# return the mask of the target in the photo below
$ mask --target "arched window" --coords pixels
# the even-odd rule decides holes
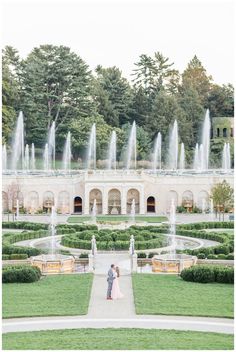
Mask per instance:
[[[8,211],[9,210],[8,207],[8,197],[6,192],[2,191],[2,209],[3,213]]]
[[[121,194],[119,190],[117,189],[113,189],[109,191],[108,196],[108,214],[115,215],[120,214],[121,212]]]
[[[53,207],[54,205],[54,196],[52,192],[48,191],[44,193],[43,200],[43,209],[47,212],[51,212],[52,205]]]
[[[221,129],[217,128],[217,137],[220,137],[220,130]]]
[[[230,130],[230,136],[233,137],[234,137],[234,132],[232,127]]]
[[[29,213],[34,214],[37,210],[39,206],[39,196],[37,192],[35,191],[31,191],[28,196],[28,202],[27,206]]]
[[[82,213],[82,198],[78,196],[74,198],[74,213]]]
[[[183,193],[182,200],[182,206],[186,208],[188,212],[192,211],[193,205],[193,193],[190,191],[186,191]]]
[[[150,213],[155,213],[155,198],[152,196],[151,196],[147,198],[147,212]]]
[[[166,200],[167,198],[167,202],[166,209],[168,213],[170,210],[172,201],[174,202],[175,206],[178,206],[178,195],[176,191],[172,190],[168,192],[167,196]]]
[[[102,192],[98,189],[94,189],[90,191],[89,198],[90,209],[90,213],[92,213],[93,206],[94,204],[94,200],[96,199],[97,214],[102,214]]]
[[[135,214],[139,214],[140,210],[139,192],[139,191],[135,189],[130,189],[127,194],[127,214],[130,214],[131,212],[131,206],[134,198],[135,204]]]
[[[227,128],[223,128],[223,137],[227,137]]]
[[[58,201],[57,208],[59,212],[59,213],[66,214],[70,213],[70,196],[68,192],[66,191],[61,191],[58,196]]]

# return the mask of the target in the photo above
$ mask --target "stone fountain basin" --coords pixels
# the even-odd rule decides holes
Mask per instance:
[[[198,257],[185,254],[177,254],[173,255],[169,254],[165,254],[161,255],[155,255],[152,259],[152,271],[155,272],[177,273],[180,273],[183,269],[188,268],[196,264],[197,260],[197,258]]]
[[[75,261],[74,257],[60,254],[51,255],[49,254],[44,254],[36,256],[30,258],[31,265],[37,267],[41,270],[42,274],[47,274],[45,275],[51,274],[70,273],[74,271],[75,265]]]

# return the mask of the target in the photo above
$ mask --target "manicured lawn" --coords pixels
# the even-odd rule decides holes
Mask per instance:
[[[87,313],[93,276],[90,274],[69,274],[67,275],[56,275],[44,277],[40,281],[32,283],[3,284],[2,288],[3,290],[3,318],[18,317],[41,316],[83,315]]]
[[[183,281],[181,278],[175,275],[166,275],[158,274],[154,275],[146,274],[133,274],[133,285],[135,304],[137,314],[152,314],[175,315],[225,317],[233,318],[233,285],[227,284],[210,283],[206,284]]]
[[[127,215],[107,215],[109,216],[103,215],[99,215],[101,216],[97,216],[97,221],[100,222],[98,221],[105,222],[103,221],[111,222],[115,222],[128,221],[131,217]],[[167,218],[164,216],[136,216],[135,218],[137,222],[160,223],[159,222],[167,221]],[[70,216],[67,220],[68,223],[80,223],[92,220],[91,216]]]
[[[134,350],[185,350],[233,350],[233,335],[225,334],[200,332],[148,329],[74,329],[70,330],[59,330],[3,334],[3,350],[15,350],[19,349],[24,350],[82,350]]]

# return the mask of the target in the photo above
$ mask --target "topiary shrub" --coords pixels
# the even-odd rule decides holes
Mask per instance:
[[[199,253],[198,255],[197,253],[197,258],[200,259],[205,259],[206,257],[207,256],[203,253]]]
[[[227,260],[234,260],[234,254],[228,254],[226,257]]]
[[[39,280],[41,276],[41,272],[39,268],[25,265],[26,266],[7,266],[3,268],[2,277],[2,282],[5,283],[27,283],[34,282]]]
[[[156,256],[158,253],[151,252],[148,254],[148,258],[153,258],[155,254]]]
[[[9,260],[10,256],[11,255],[3,254],[2,255],[2,260]]]
[[[142,252],[141,252],[137,254],[137,257],[140,258],[146,258],[147,257],[146,253]]]
[[[88,253],[81,253],[79,256],[79,258],[88,258]]]
[[[217,259],[224,260],[227,258],[227,255],[223,254],[218,254]]]

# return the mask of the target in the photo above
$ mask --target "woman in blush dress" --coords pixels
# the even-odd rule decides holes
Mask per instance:
[[[121,292],[119,286],[119,278],[120,276],[119,269],[120,268],[116,267],[115,272],[114,274],[115,278],[113,281],[112,289],[111,293],[111,297],[113,300],[121,298],[125,297],[124,296]]]

